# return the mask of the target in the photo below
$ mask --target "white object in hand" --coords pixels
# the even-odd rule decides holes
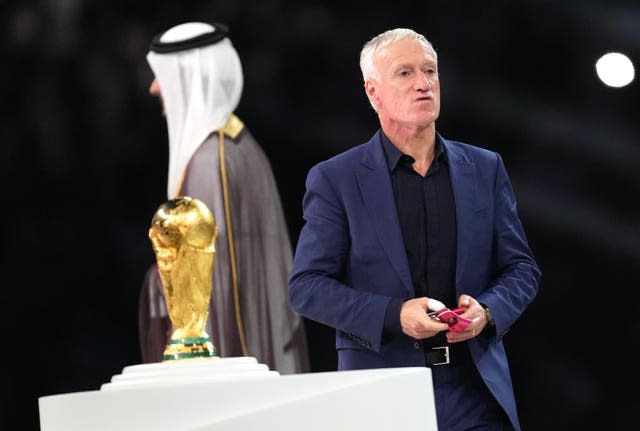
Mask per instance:
[[[428,298],[428,308],[429,310],[438,311],[447,307],[441,302],[432,298]]]

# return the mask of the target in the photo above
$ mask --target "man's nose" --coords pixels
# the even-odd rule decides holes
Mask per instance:
[[[431,89],[432,82],[429,76],[425,73],[421,73],[416,74],[416,78],[414,82],[414,88],[417,90],[423,90],[425,91]]]
[[[154,78],[150,85],[149,90],[148,90],[150,95],[154,96],[158,96],[160,92],[159,91],[159,85],[156,78]]]

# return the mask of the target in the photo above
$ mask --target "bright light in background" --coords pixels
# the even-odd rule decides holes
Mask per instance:
[[[614,52],[603,55],[595,64],[597,74],[601,81],[606,85],[612,87],[622,87],[628,85],[634,78],[635,73],[633,64],[628,57],[620,53],[612,53]]]

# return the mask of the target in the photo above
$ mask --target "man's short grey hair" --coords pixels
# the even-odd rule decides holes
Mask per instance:
[[[374,37],[363,46],[360,57],[360,66],[365,83],[369,78],[379,79],[379,74],[374,64],[374,59],[378,52],[393,43],[405,39],[410,39],[418,41],[426,51],[431,51],[437,64],[437,54],[431,43],[422,35],[410,29],[404,28],[398,28],[389,30]]]

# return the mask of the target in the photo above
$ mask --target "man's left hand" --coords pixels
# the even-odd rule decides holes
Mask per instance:
[[[445,334],[449,343],[455,343],[465,341],[475,337],[483,330],[487,323],[486,316],[484,309],[477,300],[467,295],[461,295],[458,302],[458,306],[465,309],[461,316],[471,320],[471,324],[462,332],[455,332],[449,331]]]

